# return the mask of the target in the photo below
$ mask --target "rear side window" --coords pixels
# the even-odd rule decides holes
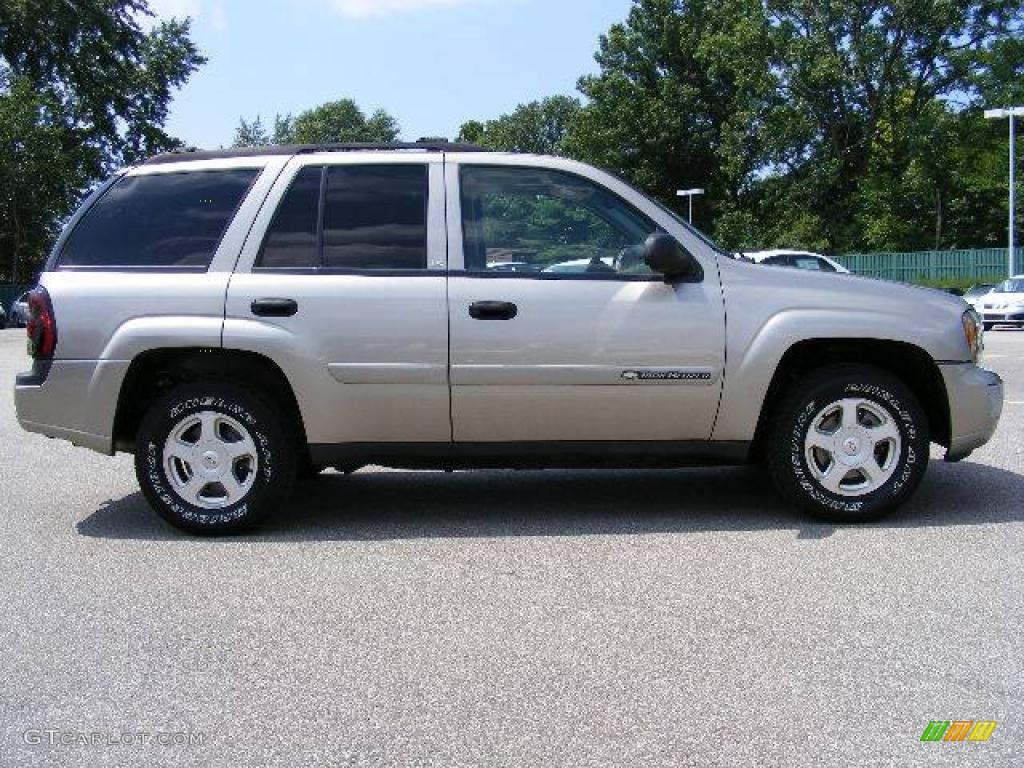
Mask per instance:
[[[328,169],[323,228],[323,265],[328,268],[371,270],[406,270],[427,269],[427,168],[422,165],[335,166]]]
[[[97,201],[73,230],[62,251],[58,264],[63,267],[192,268],[208,268],[223,235],[241,202],[259,173],[258,168],[146,175],[122,178]]]
[[[294,179],[276,211],[263,245],[257,264],[262,267],[273,268],[311,268],[319,266],[318,239],[318,223],[321,188],[322,166],[310,166],[302,169]]]
[[[267,233],[256,266],[264,268],[322,269],[367,272],[394,270],[427,270],[427,226],[428,178],[426,164],[389,164],[384,165],[350,165],[305,167],[295,178],[281,202]]]

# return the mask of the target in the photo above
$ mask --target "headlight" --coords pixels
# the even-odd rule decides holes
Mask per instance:
[[[963,313],[962,322],[966,340],[973,362],[978,361],[984,348],[983,339],[982,324],[978,313],[973,309],[969,309]]]

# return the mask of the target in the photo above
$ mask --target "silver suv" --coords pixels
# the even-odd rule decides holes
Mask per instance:
[[[30,303],[29,337],[35,365],[16,380],[17,415],[23,428],[105,453],[133,452],[140,486],[153,509],[175,526],[199,534],[235,532],[258,522],[290,496],[295,478],[329,467],[348,472],[369,464],[408,468],[656,466],[763,462],[783,496],[816,515],[846,522],[874,519],[908,499],[926,471],[930,441],[946,447],[946,460],[960,460],[991,437],[1002,409],[1002,381],[976,364],[982,344],[979,318],[962,300],[943,293],[849,276],[763,267],[734,260],[670,212],[608,173],[566,159],[481,152],[461,145],[418,145],[297,147],[164,155],[118,174],[88,198],[60,236]]]

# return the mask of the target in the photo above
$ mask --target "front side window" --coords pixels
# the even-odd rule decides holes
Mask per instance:
[[[223,236],[235,212],[259,173],[258,168],[126,176],[115,183],[88,211],[71,233],[60,255],[58,265],[64,267],[92,267],[165,268],[169,267],[208,268]]]
[[[307,166],[297,174],[276,211],[257,261],[257,266],[267,268],[329,269],[350,271],[423,270],[427,269],[427,219],[428,185],[427,166],[418,164]]]
[[[644,262],[644,244],[648,236],[660,230],[654,222],[613,193],[583,178],[558,171],[533,168],[466,166],[461,171],[461,197],[466,270],[471,272],[582,275],[595,277],[623,275],[654,275]]]
[[[824,262],[814,257],[798,256],[793,256],[795,267],[806,270],[820,271],[824,270]]]

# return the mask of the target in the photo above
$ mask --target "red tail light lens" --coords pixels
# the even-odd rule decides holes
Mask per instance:
[[[28,352],[35,359],[48,359],[53,357],[57,343],[57,327],[49,295],[43,287],[37,287],[28,294],[29,316],[27,325],[28,345]]]

